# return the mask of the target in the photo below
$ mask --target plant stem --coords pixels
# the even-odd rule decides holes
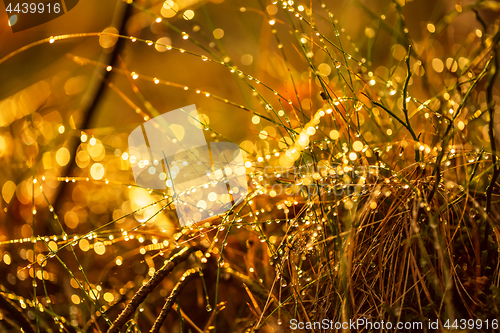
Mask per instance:
[[[409,82],[411,78],[412,74],[410,67],[411,44],[408,49],[408,51],[405,61],[407,66],[407,73],[403,89],[403,105],[402,110],[405,117],[404,121],[393,112],[379,102],[373,101],[373,104],[381,108],[385,111],[395,119],[407,129],[415,142],[418,142],[420,135],[418,137],[412,127],[409,119],[409,115],[407,107],[407,94]],[[415,161],[418,162],[420,161],[420,157],[419,148],[415,146]]]
[[[484,77],[491,63],[491,59],[489,59],[485,66],[475,81],[471,84],[464,97],[453,117],[449,122],[448,126],[444,134],[443,139],[441,146],[441,151],[436,160],[435,169],[434,167],[433,175],[436,174],[436,180],[432,189],[427,198],[427,202],[430,202],[435,194],[438,186],[441,180],[441,176],[440,165],[443,158],[446,150],[445,148],[448,144],[452,137],[448,135],[452,128],[454,120],[457,118],[478,82]]]
[[[490,216],[491,212],[491,203],[493,190],[496,184],[496,180],[500,174],[500,167],[498,167],[497,161],[496,138],[494,132],[494,118],[495,110],[493,98],[493,87],[498,74],[498,46],[500,39],[500,31],[495,34],[493,38],[492,55],[492,67],[490,71],[490,76],[486,84],[486,98],[488,111],[490,116],[488,129],[491,148],[493,172],[491,180],[486,190],[486,216]],[[490,225],[487,221],[483,238],[483,248],[487,250],[488,248],[488,235],[490,231]]]

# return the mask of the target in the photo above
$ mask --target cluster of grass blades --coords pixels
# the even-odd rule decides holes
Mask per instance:
[[[499,10],[497,3],[484,1],[438,6],[441,14],[406,22],[414,3],[396,0],[376,5],[361,1],[219,1],[126,1],[122,28],[90,33],[56,35],[33,43],[0,58],[0,69],[26,53],[99,39],[100,47],[111,50],[105,58],[77,48],[64,52],[53,68],[55,74],[0,100],[0,157],[5,171],[0,176],[2,203],[0,215],[0,332],[291,332],[291,322],[345,322],[354,321],[422,323],[439,320],[442,325],[465,319],[481,320],[472,328],[487,332],[499,314],[500,253],[499,164],[497,153],[500,92],[498,84],[500,21],[491,15]],[[208,139],[238,143],[244,154],[250,192],[244,201],[222,215],[182,228],[176,218],[171,192],[138,187],[133,180],[126,136],[139,124],[174,108],[197,103]],[[98,84],[89,90],[85,78],[92,76]],[[311,331],[336,331],[335,327],[315,327]],[[351,14],[361,19],[353,23]]]

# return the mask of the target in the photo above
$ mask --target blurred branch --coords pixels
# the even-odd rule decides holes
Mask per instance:
[[[111,72],[104,70],[102,72],[102,78],[91,101],[87,105],[83,113],[84,117],[80,126],[80,128],[85,129],[89,127],[93,118],[93,116],[106,90],[107,82],[110,78]],[[115,67],[118,62],[118,58],[124,47],[125,39],[119,38],[109,59],[108,65]],[[132,6],[126,5],[119,30],[119,35],[126,35],[126,24],[132,12]],[[65,193],[68,183],[63,182],[54,202],[54,209],[57,211],[65,197]],[[64,175],[68,175],[74,168],[76,164],[76,158],[72,158],[62,173]],[[77,142],[74,146],[71,156],[75,156],[79,145]]]

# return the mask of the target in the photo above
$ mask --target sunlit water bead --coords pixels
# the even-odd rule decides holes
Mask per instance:
[[[119,32],[116,28],[112,27],[108,27],[102,31],[100,36],[99,37],[99,43],[102,48],[109,48],[114,47],[119,38],[119,35],[118,37]]]
[[[166,0],[163,4],[161,9],[160,10],[160,14],[165,18],[171,18],[177,15],[179,11],[179,5],[175,2],[172,0]]]

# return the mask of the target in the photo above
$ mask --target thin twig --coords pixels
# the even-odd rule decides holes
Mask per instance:
[[[138,307],[163,279],[181,262],[186,260],[189,256],[196,248],[194,247],[185,247],[173,256],[165,263],[163,267],[156,271],[152,278],[136,292],[131,300],[113,323],[111,327],[108,329],[107,333],[117,333],[120,329],[133,315]]]
[[[167,299],[159,315],[154,323],[152,329],[151,327],[150,333],[158,333],[160,330],[167,316],[169,311],[172,307],[178,296],[183,289],[192,278],[196,276],[197,273],[199,273],[199,268],[194,268],[186,271],[174,287],[170,295]]]
[[[188,323],[199,333],[203,333],[203,332],[190,318],[180,307],[179,305],[175,304],[173,306],[174,310],[181,314],[182,318]]]
[[[381,108],[394,118],[408,130],[414,141],[418,142],[420,135],[418,137],[415,133],[412,127],[409,119],[409,115],[407,107],[407,94],[409,82],[411,78],[412,74],[410,65],[411,45],[409,45],[408,52],[407,56],[405,57],[405,61],[407,68],[407,73],[403,89],[403,103],[402,110],[405,117],[405,122],[394,113],[380,103],[375,101],[372,103]],[[415,147],[415,160],[417,163],[420,159],[419,147]]]
[[[403,112],[405,116],[405,120],[409,131],[415,141],[419,141],[419,136],[417,137],[412,127],[410,122],[409,115],[407,107],[407,94],[409,82],[411,78],[412,74],[410,65],[411,45],[409,45],[408,52],[407,57],[406,55],[405,61],[407,68],[407,74],[404,85],[403,90]],[[419,147],[415,147],[415,159],[417,163],[420,159]]]
[[[215,306],[215,307],[203,330],[204,333],[209,333],[212,329],[213,328],[212,325],[215,319],[216,315],[216,314],[225,309],[225,308],[227,301],[223,301],[225,302],[221,302]]]

